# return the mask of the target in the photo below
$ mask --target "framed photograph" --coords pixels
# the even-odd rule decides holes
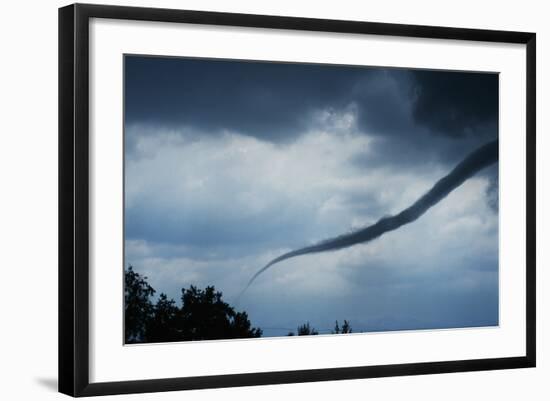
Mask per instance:
[[[535,359],[535,34],[531,33],[257,15],[77,4],[59,9],[59,391],[74,396],[84,396],[534,367]]]

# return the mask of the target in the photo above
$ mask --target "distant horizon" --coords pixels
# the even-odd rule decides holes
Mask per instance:
[[[364,227],[411,205],[469,153],[498,137],[498,74],[390,68],[126,55],[124,63],[124,110],[125,208],[124,269],[131,265],[158,291],[180,303],[181,288],[214,286],[231,306],[247,312],[253,326],[263,329],[263,336],[286,336],[289,329],[308,322],[321,334],[347,319],[355,332],[445,329],[495,326],[499,325],[498,162],[471,177],[415,221],[362,245],[284,260],[258,277],[241,298],[237,297],[253,275],[269,261],[286,252]]]

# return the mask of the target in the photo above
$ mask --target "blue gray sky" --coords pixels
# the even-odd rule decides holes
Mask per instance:
[[[472,150],[498,136],[498,74],[202,59],[125,56],[125,259],[158,290],[179,301],[181,287],[214,285],[231,305],[254,273],[279,254],[363,227],[410,205]],[[494,165],[471,179],[413,223],[366,244],[333,252],[303,256],[280,263],[259,277],[239,301],[238,308],[247,311],[253,324],[263,329],[265,336],[284,335],[306,321],[325,334],[339,321],[348,320],[355,331],[468,327],[498,325],[498,168]]]

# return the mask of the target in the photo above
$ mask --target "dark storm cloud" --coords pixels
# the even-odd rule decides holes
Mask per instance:
[[[453,137],[460,137],[473,134],[480,134],[480,128],[496,130],[498,117],[498,75],[486,73],[461,73],[440,71],[436,72],[428,70],[415,70],[411,72],[414,78],[413,90],[415,98],[413,110],[413,117],[418,123],[426,126],[433,132],[440,135],[447,135]],[[496,131],[492,133],[496,136]]]
[[[364,111],[359,118],[362,128],[375,135],[376,139],[373,143],[373,152],[367,156],[360,156],[354,161],[358,166],[375,167],[386,165],[419,169],[430,168],[433,163],[448,165],[456,163],[470,149],[498,137],[498,74],[421,70],[385,70],[385,75],[389,78],[380,91],[372,90],[377,86],[365,87],[360,91],[361,106]],[[376,119],[369,121],[368,106],[381,101],[387,106],[379,109],[388,113],[378,113],[380,124],[376,124]]]
[[[370,165],[390,164],[408,166],[432,162],[452,164],[459,160],[465,151],[497,137],[498,133],[498,74],[474,73],[292,63],[279,63],[181,58],[125,56],[125,122],[127,127],[135,123],[167,128],[186,127],[186,133],[193,132],[198,136],[219,134],[224,131],[232,131],[276,143],[291,141],[311,128],[334,129],[324,121],[315,121],[314,114],[319,111],[340,112],[354,112],[356,129],[376,139],[373,143],[373,151],[368,160],[358,160],[358,165]],[[126,142],[130,154],[135,140],[127,133]]]
[[[126,75],[126,123],[143,122],[168,126],[187,125],[209,133],[225,130],[231,130],[275,142],[283,141],[296,135],[305,127],[307,114],[326,107],[342,108],[346,106],[347,98],[354,82],[371,72],[365,69],[351,68],[338,68],[305,64],[266,63],[177,58],[149,58],[128,56],[125,61]]]
[[[312,125],[312,113],[321,110],[342,111],[352,106],[357,113],[359,128],[375,133],[390,133],[398,135],[405,130],[410,136],[412,123],[410,98],[413,90],[410,71],[395,69],[321,65],[315,64],[252,62],[179,58],[155,58],[127,56],[125,60],[126,84],[126,123],[144,122],[173,127],[178,125],[189,126],[206,133],[215,133],[221,130],[231,130],[275,142],[282,142],[303,132]]]
[[[356,82],[351,93],[347,95],[357,107],[358,124],[360,129],[371,135],[412,136],[422,130],[415,126],[412,117],[412,99],[411,95],[414,85],[410,71],[397,69],[371,69],[371,74],[363,79]]]

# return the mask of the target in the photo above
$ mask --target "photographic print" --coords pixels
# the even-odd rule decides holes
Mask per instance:
[[[499,326],[499,196],[498,159],[499,83],[498,73],[197,58],[124,55],[124,340],[125,344],[317,335],[335,335],[403,330],[452,329]]]

